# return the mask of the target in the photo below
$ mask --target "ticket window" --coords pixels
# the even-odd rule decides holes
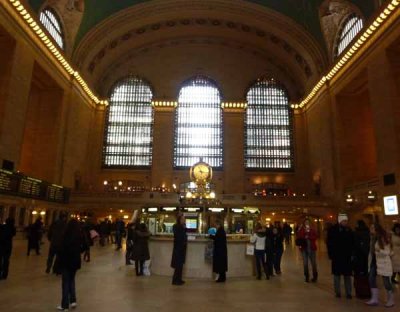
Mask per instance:
[[[198,223],[199,225],[198,218],[196,217],[186,217],[186,220],[185,218],[187,232],[197,233],[198,231]]]

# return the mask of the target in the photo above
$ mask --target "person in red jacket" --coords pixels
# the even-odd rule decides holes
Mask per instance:
[[[317,282],[318,274],[317,270],[316,255],[317,245],[316,247],[317,234],[315,230],[311,228],[309,219],[305,219],[303,223],[299,228],[296,234],[296,245],[299,246],[302,256],[303,260],[305,281],[309,283],[309,267],[308,262],[310,261],[311,263],[313,275],[311,282]]]

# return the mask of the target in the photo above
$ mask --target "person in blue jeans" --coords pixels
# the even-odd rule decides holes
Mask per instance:
[[[266,233],[261,224],[257,223],[255,228],[255,232],[251,238],[250,237],[250,242],[254,244],[255,244],[255,252],[254,254],[256,263],[257,275],[257,279],[261,281],[262,271],[262,267],[266,275],[266,278],[269,279],[270,277],[269,271],[268,271],[266,263],[266,253],[265,249],[266,243]]]

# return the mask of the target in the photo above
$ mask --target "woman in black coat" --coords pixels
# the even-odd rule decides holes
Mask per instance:
[[[148,240],[150,236],[150,233],[144,223],[140,223],[133,232],[132,258],[135,262],[136,275],[139,276],[143,275],[143,266],[145,261],[150,259],[148,244]]]
[[[75,289],[75,274],[81,267],[81,253],[83,249],[83,233],[80,224],[76,219],[73,219],[68,222],[64,236],[62,245],[59,256],[60,256],[60,266],[62,274],[62,301],[61,306],[57,307],[58,310],[66,311],[70,307],[75,308],[77,305],[77,301]]]
[[[175,269],[172,281],[172,285],[183,285],[184,281],[182,280],[182,276],[183,266],[185,262],[186,257],[187,241],[186,227],[185,222],[185,217],[182,215],[178,215],[176,225],[175,223],[173,227],[174,239],[173,250],[171,262],[171,267]]]
[[[210,236],[214,239],[213,262],[213,272],[218,274],[218,278],[216,282],[226,282],[226,273],[228,269],[227,243],[226,237],[226,233],[223,227],[222,222],[218,221],[216,223],[217,231],[215,236]]]
[[[7,279],[8,275],[9,264],[9,260],[12,252],[12,242],[13,238],[16,234],[15,221],[13,218],[7,218],[7,219],[4,225],[0,224],[0,279]]]

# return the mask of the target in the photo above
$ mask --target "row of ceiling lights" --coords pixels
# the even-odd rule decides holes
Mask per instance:
[[[326,83],[328,81],[334,78],[337,73],[351,60],[360,48],[365,47],[365,45],[377,31],[387,18],[393,13],[400,3],[399,0],[392,0],[381,13],[344,55],[329,72],[327,75],[322,77],[303,101],[298,104],[293,104],[290,106],[294,109],[302,108],[310,102]],[[108,105],[108,100],[100,100],[91,90],[84,79],[80,75],[78,71],[74,70],[70,64],[65,59],[62,53],[57,48],[35,20],[18,0],[8,0],[15,8],[20,15],[46,47],[55,57],[58,61],[71,76],[75,78],[87,95],[98,105]],[[153,106],[169,106],[176,107],[176,102],[155,101]],[[238,105],[237,108],[247,108],[247,103],[223,103],[223,109],[225,104],[229,105],[225,107],[234,108]]]

